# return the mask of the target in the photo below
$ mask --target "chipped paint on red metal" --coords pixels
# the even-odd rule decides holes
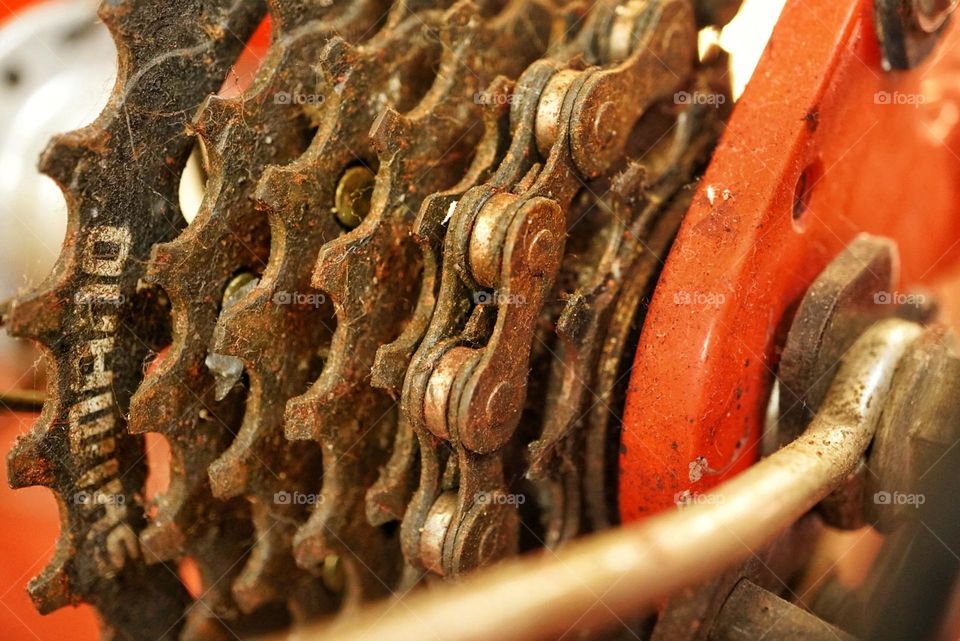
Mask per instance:
[[[783,338],[796,304],[819,271],[859,230],[889,236],[898,242],[902,259],[901,276],[906,285],[930,281],[950,266],[958,253],[960,222],[954,207],[960,200],[960,145],[954,128],[960,114],[960,52],[957,26],[951,27],[929,61],[909,73],[884,73],[872,18],[872,1],[789,0],[754,77],[733,115],[684,222],[653,299],[639,345],[625,410],[619,503],[624,521],[634,520],[673,504],[681,491],[696,493],[749,466],[757,458],[759,437]]]

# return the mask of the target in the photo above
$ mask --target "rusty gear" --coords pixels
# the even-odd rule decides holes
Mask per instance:
[[[165,341],[164,300],[158,291],[142,284],[143,267],[153,245],[176,237],[183,220],[176,202],[179,178],[193,144],[186,131],[193,114],[206,95],[216,90],[264,12],[259,2],[197,2],[190,0],[159,3],[112,2],[103,4],[99,15],[114,34],[119,54],[119,78],[105,111],[87,128],[55,138],[41,159],[41,169],[57,181],[69,202],[68,236],[55,270],[39,290],[15,302],[8,322],[12,334],[34,338],[48,350],[55,365],[49,397],[40,420],[9,456],[10,478],[14,486],[45,485],[57,491],[63,522],[55,559],[30,585],[30,594],[43,613],[82,600],[97,607],[108,629],[121,638],[176,638],[188,598],[174,570],[163,565],[147,566],[137,538],[145,524],[141,490],[147,473],[142,438],[128,433],[125,419],[130,398],[142,378],[144,359]]]
[[[551,0],[361,0],[347,4],[298,0],[267,0],[273,39],[251,87],[232,99],[213,95],[265,11],[257,2],[110,3],[102,12],[121,46],[121,80],[106,111],[91,128],[62,137],[45,155],[44,168],[60,182],[71,204],[70,235],[50,285],[14,304],[9,325],[52,350],[56,382],[41,421],[10,458],[16,485],[45,484],[60,493],[66,521],[56,561],[30,589],[44,612],[78,600],[94,604],[121,639],[210,638],[284,625],[416,586],[427,572],[451,578],[531,546],[558,546],[572,536],[617,522],[612,503],[626,360],[648,296],[689,200],[689,189],[719,133],[726,110],[669,100],[680,90],[725,92],[721,58],[697,62],[697,27],[704,8],[690,0],[555,3]],[[141,499],[146,475],[140,433],[161,433],[172,447],[171,483],[147,521]],[[186,229],[175,198],[180,174],[194,145],[202,149],[207,176],[201,211]],[[200,570],[204,594],[193,605],[169,563],[191,558]],[[170,343],[169,352],[143,380],[144,360]],[[94,502],[70,501],[80,491]]]

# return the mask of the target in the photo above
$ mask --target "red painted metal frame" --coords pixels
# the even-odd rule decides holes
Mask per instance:
[[[37,0],[0,0],[0,21],[4,20],[16,13],[31,5],[40,3]]]
[[[749,466],[757,457],[761,429],[783,338],[798,301],[819,271],[859,231],[893,237],[900,244],[902,282],[909,285],[931,281],[954,263],[960,248],[960,137],[960,30],[952,26],[931,58],[915,71],[884,73],[873,25],[872,0],[789,0],[748,89],[735,110],[667,260],[645,322],[631,378],[622,437],[620,504],[623,519],[629,522],[674,504],[678,492],[698,492]]]

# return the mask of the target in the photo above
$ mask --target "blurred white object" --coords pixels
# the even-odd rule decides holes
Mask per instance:
[[[0,25],[0,301],[41,282],[53,265],[60,251],[66,227],[66,203],[55,183],[37,171],[37,159],[53,134],[73,130],[93,121],[106,104],[116,76],[116,50],[108,30],[96,17],[96,2],[62,0],[54,2],[43,2],[27,9]]]
[[[737,15],[722,31],[720,37],[720,45],[731,54],[733,93],[735,99],[740,97],[758,63],[785,4],[786,0],[744,0]]]

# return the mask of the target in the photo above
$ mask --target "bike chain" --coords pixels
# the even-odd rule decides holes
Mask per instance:
[[[265,11],[255,1],[220,10],[215,28],[185,2],[169,7],[103,12],[128,59],[111,104],[92,128],[63,138],[86,153],[48,152],[45,165],[71,199],[71,231],[50,292],[16,301],[10,327],[51,347],[60,372],[40,424],[10,458],[15,483],[51,485],[63,497],[98,484],[129,499],[94,522],[87,506],[67,504],[64,534],[47,587],[31,589],[44,610],[84,599],[124,638],[215,638],[307,618],[413,587],[425,572],[453,577],[535,544],[554,547],[578,533],[615,524],[616,413],[644,304],[690,197],[687,186],[702,167],[726,114],[709,104],[668,105],[677,90],[723,93],[722,60],[698,65],[694,8],[689,0],[552,4],[550,0],[304,2],[269,0],[273,41],[251,87],[235,98],[210,97]],[[147,527],[141,498],[146,472],[140,433],[163,433],[172,451],[170,488],[159,496]],[[199,140],[209,173],[199,214],[185,230],[175,197],[181,169]],[[192,605],[169,562],[191,558],[200,570],[204,592]],[[172,347],[137,389],[146,358],[172,339]],[[519,488],[535,499],[530,506],[508,501]],[[84,315],[64,305],[76,295],[83,297]]]
[[[587,69],[576,59],[564,64],[557,59],[534,64],[520,80],[516,114],[525,116],[499,173],[488,185],[472,188],[453,206],[445,241],[444,272],[440,295],[427,335],[411,362],[404,391],[404,410],[419,439],[421,480],[415,497],[405,515],[402,530],[408,560],[444,576],[456,576],[516,551],[520,536],[519,505],[508,502],[507,471],[511,466],[508,444],[516,437],[524,405],[534,339],[563,254],[571,200],[589,179],[605,173],[626,147],[628,134],[649,105],[674,93],[689,76],[696,57],[693,16],[689,3],[641,3],[598,14],[580,44],[589,57],[624,61]],[[610,133],[597,127],[599,121],[618,123]],[[464,303],[478,294],[488,300],[472,305]]]
[[[442,52],[435,81],[421,101],[403,115],[391,106],[383,110],[370,129],[370,141],[379,159],[369,212],[357,228],[321,247],[311,283],[334,301],[337,323],[323,372],[308,392],[288,404],[288,425],[308,425],[318,432],[325,451],[323,497],[327,498],[298,533],[298,556],[305,565],[315,564],[344,547],[341,529],[363,512],[364,491],[374,482],[379,465],[386,459],[395,429],[395,403],[389,395],[371,385],[369,379],[377,348],[397,335],[397,327],[404,321],[417,294],[418,251],[409,230],[422,199],[453,184],[462,176],[483,130],[479,106],[473,97],[499,74],[515,75],[546,50],[553,14],[549,4],[511,0],[494,16],[484,19],[473,3],[459,2],[443,16],[439,35]],[[340,500],[350,496],[354,511],[344,511]],[[512,58],[498,54],[504,50],[515,52]],[[346,547],[356,549],[354,542],[348,540]]]

